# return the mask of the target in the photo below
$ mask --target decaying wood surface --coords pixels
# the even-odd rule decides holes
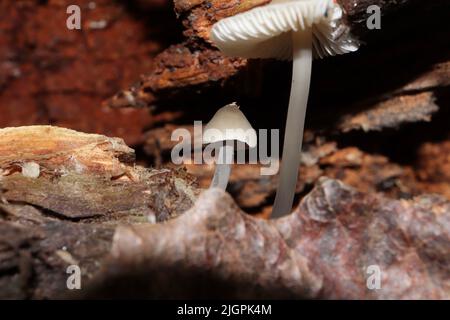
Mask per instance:
[[[430,121],[433,114],[440,109],[435,103],[435,98],[431,92],[424,92],[417,94],[397,96],[393,98],[378,103],[374,105],[368,110],[357,112],[353,114],[349,114],[342,118],[338,126],[341,131],[346,132],[353,130],[360,130],[369,131],[395,127],[402,123],[411,122]]]
[[[76,297],[175,298],[195,297],[240,298],[433,298],[450,299],[450,150],[448,125],[450,72],[449,25],[444,23],[448,4],[443,0],[430,3],[418,0],[339,0],[353,33],[364,43],[357,53],[314,62],[307,127],[296,194],[299,205],[292,215],[279,220],[268,221],[278,176],[260,176],[258,165],[234,165],[227,194],[217,190],[201,191],[209,185],[213,167],[204,165],[169,166],[170,150],[176,142],[170,140],[171,131],[182,126],[192,131],[193,120],[207,120],[219,106],[237,100],[256,128],[283,128],[290,80],[290,63],[224,57],[209,41],[209,29],[216,20],[268,3],[268,0],[191,0],[122,2],[98,1],[95,11],[88,0],[79,1],[84,13],[84,33],[67,32],[64,26],[68,1],[29,1],[0,3],[0,58],[0,100],[3,126],[40,123],[52,123],[91,132],[106,132],[134,144],[144,143],[145,154],[140,158],[157,167],[151,170],[135,164],[135,152],[120,139],[48,126],[32,126],[0,129],[0,298],[71,298],[74,294],[66,288],[67,265],[80,264],[83,288]],[[367,5],[378,4],[382,10],[382,30],[366,29]],[[382,273],[381,290],[367,290],[367,266],[378,265]],[[91,107],[134,82],[99,108]],[[177,22],[184,30],[176,30]]]
[[[394,201],[358,192],[335,180],[322,179],[313,191],[303,199],[298,209],[291,216],[271,221],[258,219],[241,212],[228,194],[216,189],[205,191],[190,210],[181,216],[165,224],[118,227],[113,240],[110,259],[105,266],[105,275],[94,286],[88,297],[112,297],[114,293],[129,294],[140,292],[152,297],[174,297],[279,298],[416,299],[425,298],[448,299],[450,295],[449,269],[450,221],[450,203],[442,198],[427,195],[410,201]],[[375,265],[381,269],[381,290],[370,290],[367,286],[367,267]],[[135,284],[132,291],[127,289],[130,283]],[[115,278],[114,285],[105,280]]]
[[[106,99],[122,88],[136,81],[142,72],[149,72],[152,68],[152,57],[168,45],[159,39],[175,34],[167,22],[175,19],[171,10],[145,10],[151,17],[140,17],[133,14],[133,1],[124,1],[120,3],[116,1],[66,0],[26,0],[22,1],[0,1],[0,104],[1,108],[0,127],[39,124],[51,124],[87,132],[103,133],[112,136],[120,136],[133,145],[140,142],[142,129],[158,121],[145,110],[107,110],[98,107],[102,100]],[[69,30],[66,26],[68,6],[76,4],[80,6],[82,17],[82,30]]]
[[[441,119],[434,127],[440,128],[439,139],[446,139],[445,118],[449,116],[449,96],[445,94],[450,84],[450,53],[445,44],[450,30],[438,21],[445,1],[437,1],[430,5],[417,1],[397,1],[340,1],[353,32],[363,43],[359,52],[314,62],[307,127],[317,139],[304,140],[306,158],[316,147],[316,140],[325,137],[325,143],[344,144],[332,152],[315,158],[315,162],[304,163],[300,169],[296,197],[302,197],[322,175],[339,179],[361,191],[382,193],[393,198],[410,198],[425,192],[434,192],[447,196],[450,179],[422,178],[420,166],[412,160],[405,164],[397,164],[396,160],[379,154],[381,147],[373,151],[363,151],[366,144],[373,143],[365,140],[363,135],[358,139],[359,143],[345,143],[347,134],[362,134],[398,128],[402,125]],[[214,22],[230,13],[240,12],[243,2],[235,1],[192,2],[175,1],[175,6],[184,27],[185,42],[167,49],[156,58],[158,68],[148,74],[130,91],[120,93],[126,100],[114,98],[109,101],[117,105],[136,106],[160,105],[160,110],[165,112],[165,105],[173,105],[185,100],[188,90],[198,90],[205,98],[185,102],[182,107],[168,110],[179,112],[176,116],[176,123],[149,130],[145,140],[145,150],[159,167],[167,164],[170,151],[175,142],[169,140],[171,132],[179,126],[190,128],[193,120],[205,120],[221,105],[213,99],[219,96],[216,91],[209,95],[210,87],[219,85],[227,98],[224,102],[244,100],[243,105],[251,120],[258,116],[255,127],[272,128],[283,128],[284,118],[273,113],[287,107],[290,64],[270,60],[254,65],[243,59],[227,60],[209,43],[208,30]],[[241,208],[265,216],[269,215],[277,183],[277,176],[260,177],[258,165],[233,166],[229,190]],[[379,5],[382,10],[382,29],[371,31],[365,27],[367,16],[366,7],[371,4]],[[208,187],[213,172],[211,166],[187,166],[188,171],[198,178],[201,186]],[[418,141],[414,149],[418,149],[423,140],[419,129],[411,130],[390,143],[404,145],[405,139]],[[427,167],[443,165],[422,159],[423,154],[418,151],[417,155],[410,152],[409,156]],[[392,137],[381,135],[375,143],[382,146]],[[249,1],[245,9],[265,3]],[[257,93],[249,96],[247,88],[250,84]],[[201,100],[204,108],[190,109]],[[419,26],[415,23],[419,20],[424,22]],[[197,118],[193,119],[191,114],[196,114]],[[342,136],[334,136],[336,132]]]
[[[191,206],[198,192],[192,179],[185,172],[166,169],[156,170],[145,169],[134,164],[134,151],[123,143],[122,139],[82,133],[62,128],[47,126],[32,126],[0,129],[0,298],[58,298],[66,288],[66,265],[79,264],[86,280],[90,279],[101,263],[102,257],[108,254],[115,226],[120,223],[153,223],[179,215]]]
[[[448,160],[450,153],[447,142],[430,144],[426,143],[418,150],[418,162],[413,166],[401,165],[380,154],[365,152],[355,147],[339,147],[337,142],[318,138],[306,145],[302,153],[296,194],[299,198],[316,183],[321,176],[342,180],[346,184],[366,193],[381,193],[391,198],[410,198],[425,193],[439,193],[450,199],[449,193],[450,177],[448,173]],[[261,164],[234,164],[232,168],[228,190],[240,207],[250,212],[261,213],[265,218],[269,214],[278,183],[278,176],[260,176]],[[170,140],[171,132],[180,126],[170,125],[148,131],[146,138],[145,149],[159,167],[169,163],[171,149],[179,142]],[[196,177],[200,186],[204,188],[209,187],[214,171],[214,167],[207,165],[196,165],[188,163],[184,165],[189,173]],[[183,127],[193,134],[193,126]],[[376,117],[371,118],[374,122]]]
[[[324,144],[333,143],[341,145],[327,159],[316,158],[314,163],[304,163],[300,171],[301,179],[296,193],[299,197],[322,175],[340,179],[360,190],[368,192],[381,192],[394,198],[408,198],[430,190],[448,196],[447,185],[450,181],[424,180],[418,173],[419,167],[415,160],[421,162],[420,144],[427,142],[420,132],[438,131],[431,139],[448,140],[445,120],[449,115],[449,97],[446,93],[450,84],[450,51],[445,47],[450,29],[438,21],[446,1],[437,1],[431,4],[413,0],[396,1],[353,0],[340,1],[353,32],[363,43],[360,50],[353,54],[316,61],[314,66],[307,125],[314,138],[304,140],[304,153],[307,158],[316,147],[316,140],[325,139]],[[255,127],[284,129],[284,113],[278,114],[287,104],[290,64],[269,60],[255,65],[240,59],[239,68],[234,69],[223,60],[199,73],[189,55],[182,52],[193,52],[182,47],[194,48],[197,56],[214,52],[221,56],[209,43],[208,30],[214,22],[230,13],[241,12],[243,2],[248,3],[244,10],[265,3],[238,1],[225,2],[175,1],[176,10],[183,23],[186,42],[166,50],[157,58],[159,69],[145,76],[127,97],[148,95],[149,100],[131,98],[141,106],[156,104],[164,111],[166,105],[174,105],[186,97],[187,88],[198,91],[206,97],[182,104],[175,122],[151,130],[147,133],[144,145],[146,153],[160,166],[168,163],[170,151],[176,142],[170,140],[171,131],[180,126],[192,130],[192,120],[206,120],[220,105],[216,93],[208,95],[209,86],[220,84],[227,95],[232,92],[230,99],[240,101],[249,119],[255,121]],[[270,212],[270,204],[275,191],[277,177],[258,177],[259,168],[251,165],[233,167],[229,190],[241,207],[254,212]],[[393,140],[391,134],[381,135],[365,142],[365,133],[389,131],[404,125],[432,121],[431,127],[412,128]],[[408,153],[408,163],[397,163],[398,159],[390,159],[391,151],[382,154],[385,145],[398,143],[398,152],[410,145],[418,154]],[[367,5],[381,6],[382,30],[367,30]],[[213,170],[208,166],[188,166],[188,170],[200,179],[200,186],[208,187]],[[249,97],[245,90],[249,84],[257,87],[257,98]],[[367,150],[367,144],[379,145],[375,150]],[[416,145],[405,143],[405,139],[417,141]],[[346,136],[358,136],[357,143]],[[201,101],[203,108],[195,106]],[[417,26],[418,19],[424,23]],[[359,160],[347,161],[353,157]],[[195,119],[190,114],[198,115]]]
[[[47,126],[32,126],[0,129],[0,159],[2,194],[4,201],[22,202],[39,207],[69,219],[94,218],[102,218],[108,215],[108,220],[112,220],[112,217],[130,219],[128,218],[159,220],[182,212],[189,207],[195,197],[193,193],[185,192],[183,188],[190,189],[183,179],[176,179],[170,170],[151,171],[134,165],[134,151],[123,143],[122,139],[105,137],[100,135],[85,134],[66,129]],[[24,169],[31,164],[37,165],[38,170],[37,177],[27,175]],[[179,192],[185,194],[181,198]]]
[[[376,298],[449,298],[450,203],[441,196],[422,196],[409,200],[392,200],[376,194],[357,191],[339,181],[325,178],[319,179],[314,189],[303,198],[297,210],[289,216],[278,220],[266,220],[243,213],[229,195],[219,190],[209,190],[197,197],[200,191],[187,172],[164,169],[145,169],[133,164],[133,151],[120,139],[82,133],[48,125],[0,129],[0,186],[2,203],[0,209],[0,297],[17,298],[71,298],[74,293],[66,288],[67,266],[77,263],[82,269],[83,289],[75,296],[85,298],[112,297],[213,297]],[[338,150],[330,144],[309,152],[304,159],[305,163],[341,164],[344,171],[367,161],[358,150]],[[382,290],[370,291],[365,285],[365,267],[376,264],[383,271]],[[440,173],[423,168],[423,180]],[[433,158],[433,145],[428,145],[423,152]],[[381,160],[377,170],[389,170],[390,166]],[[20,146],[18,153],[12,146]]]

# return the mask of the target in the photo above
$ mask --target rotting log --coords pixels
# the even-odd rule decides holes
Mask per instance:
[[[408,201],[388,200],[382,197],[357,192],[335,180],[322,179],[311,193],[306,196],[293,214],[285,218],[269,221],[255,218],[241,212],[228,194],[216,189],[205,191],[191,209],[181,216],[165,224],[117,227],[112,246],[111,255],[104,267],[102,275],[81,297],[103,297],[137,296],[183,298],[303,298],[346,299],[448,299],[450,292],[449,273],[450,217],[450,204],[441,197],[427,196]],[[370,266],[377,266],[383,275],[381,289],[372,291],[367,285],[367,271]]]
[[[336,180],[321,178],[313,190],[306,195],[292,215],[278,220],[265,220],[243,213],[229,195],[219,190],[208,190],[197,198],[199,191],[188,174],[182,171],[147,169],[133,165],[133,152],[121,140],[45,126],[0,129],[1,168],[0,243],[0,298],[88,298],[111,297],[168,298],[207,297],[252,298],[349,298],[366,299],[449,298],[448,268],[450,259],[447,250],[450,244],[450,203],[442,197],[427,195],[408,200],[393,200],[376,194],[360,192]],[[342,166],[349,168],[363,161],[359,152],[349,157],[349,151],[336,152],[315,150],[324,166],[341,158]],[[73,263],[81,267],[83,290],[75,294],[66,287],[66,268]],[[366,267],[376,264],[384,273],[382,290],[368,290],[365,285]],[[39,172],[32,175],[25,169],[27,163],[38,163]],[[424,170],[423,178],[439,173]],[[423,150],[433,158],[432,145]],[[11,146],[13,141],[22,148],[16,151]]]
[[[149,6],[144,10],[132,7],[136,1],[47,0],[49,1],[28,0],[24,1],[0,1],[0,127],[40,124],[50,124],[74,129],[85,132],[100,133],[112,136],[121,136],[129,144],[133,146],[141,142],[143,128],[153,125],[158,119],[152,117],[148,110],[127,109],[117,110],[109,110],[99,107],[102,100],[106,99],[122,88],[130,85],[139,78],[140,73],[150,72],[152,68],[152,58],[166,46],[170,38],[176,36],[176,25],[172,7],[167,5],[158,9]],[[74,4],[81,8],[82,22],[82,30],[70,30],[66,27],[67,7]],[[135,11],[145,12],[145,16],[136,15]]]
[[[418,194],[432,192],[450,197],[448,167],[449,154],[448,137],[448,110],[449,51],[443,50],[449,26],[436,27],[445,11],[440,9],[444,2],[351,0],[341,2],[347,9],[347,18],[353,29],[366,43],[358,54],[315,62],[316,72],[312,93],[311,126],[305,150],[298,195],[304,197],[295,214],[280,222],[268,222],[243,214],[228,195],[210,190],[194,205],[199,190],[191,176],[181,169],[146,169],[134,165],[134,153],[121,140],[49,127],[3,129],[0,135],[0,298],[67,298],[66,266],[79,263],[83,276],[83,297],[215,297],[426,298],[449,298],[449,202],[441,196]],[[254,71],[246,60],[225,58],[206,41],[210,18],[207,1],[179,1],[177,10],[188,38],[161,53],[143,80],[119,98],[134,106],[155,106],[162,112],[170,98],[176,112],[156,115],[152,120],[176,120],[190,124],[190,103],[176,93],[183,90],[207,92],[212,84],[223,86]],[[2,64],[0,87],[12,85],[0,99],[11,102],[10,109],[16,111],[18,106],[37,108],[36,116],[49,109],[49,117],[62,124],[58,108],[50,107],[73,93],[87,100],[91,93],[97,100],[109,92],[109,74],[92,69],[83,80],[65,88],[67,69],[46,63],[59,60],[50,51],[39,50],[24,55],[23,65],[15,57],[12,64]],[[433,119],[432,129],[444,131],[444,135],[426,136],[431,129],[402,131],[403,137],[395,146],[403,154],[411,144],[419,150],[417,161],[399,164],[390,158],[356,148],[354,139],[349,143],[342,136],[360,133],[367,148],[374,142],[363,131],[386,131],[402,124]],[[276,184],[275,177],[264,180],[257,176],[257,169],[242,165],[233,172],[230,190],[240,206],[261,213],[268,206]],[[385,290],[373,292],[364,288],[364,266],[378,264],[387,275]],[[150,131],[146,149],[150,154],[167,153],[172,142],[164,135],[171,130],[169,126]],[[369,3],[382,5],[383,30],[371,32],[364,28],[365,8]],[[146,113],[124,109],[99,127],[122,127],[113,121],[134,125]],[[17,47],[1,46],[1,50],[18,52],[31,39],[40,39],[29,25],[14,32],[18,40]],[[126,61],[121,60],[121,69],[127,70],[129,63],[140,70],[145,56],[132,39],[134,54]],[[284,273],[276,262],[273,275],[264,263],[279,255],[289,268]],[[223,0],[213,3],[222,14],[235,14],[241,2],[226,2],[237,6],[222,11]],[[271,106],[260,97],[251,107],[261,114]],[[201,184],[206,185],[208,168],[190,168],[199,178]],[[271,61],[256,67],[283,69],[284,63]],[[119,35],[123,28],[136,25],[129,21],[106,32]],[[275,85],[276,109],[281,109],[283,92]],[[422,10],[427,11],[420,26],[411,24]],[[39,71],[54,70],[56,77],[39,78]],[[95,94],[91,90],[98,73],[103,78]],[[387,144],[392,136],[375,136],[376,143]],[[29,76],[16,79],[16,63]],[[338,181],[317,178],[323,175],[341,180],[359,190],[354,190]],[[130,135],[129,140],[142,142],[139,129]],[[252,277],[257,277],[264,285],[263,289],[253,287]],[[42,5],[42,19],[51,15],[52,9]],[[223,258],[224,264],[218,268],[211,267],[211,263]],[[96,33],[88,33],[88,40],[100,39]],[[114,56],[108,56],[108,64],[120,61]],[[269,86],[282,81],[282,77],[274,77]],[[236,253],[243,255],[242,261],[232,260]],[[216,100],[205,100],[211,110]],[[77,69],[92,56],[76,63]],[[179,257],[185,258],[186,264],[180,267]],[[243,222],[246,242],[241,240]],[[107,7],[104,12],[116,12],[115,8]],[[221,243],[222,235],[231,241]],[[96,128],[91,121],[85,128]],[[331,268],[328,262],[337,255]],[[166,284],[181,283],[177,288]],[[26,88],[24,96],[16,95]],[[23,114],[16,113],[14,122]],[[182,230],[175,238],[173,231]],[[107,52],[92,50],[91,54]],[[152,224],[167,220],[167,224]]]
[[[423,165],[422,169],[403,166],[391,161],[387,157],[362,151],[355,147],[338,148],[336,142],[317,139],[313,142],[309,142],[302,152],[300,169],[298,173],[297,196],[301,196],[323,176],[338,179],[351,186],[363,192],[381,193],[392,198],[410,198],[426,191],[426,185],[420,181],[425,180],[434,185],[433,191],[447,195],[445,182],[450,181],[448,177],[436,182],[441,182],[441,189],[433,182],[438,175],[417,176],[416,171],[423,170],[430,170],[434,167],[438,168],[446,166],[446,157],[450,154],[446,148],[441,157],[436,159],[434,165],[426,161],[431,157],[424,152],[420,153]],[[245,210],[266,216],[270,211],[272,198],[274,197],[278,181],[278,175],[262,176],[260,172],[262,164],[234,164],[231,173],[228,191],[233,197],[238,205]],[[148,131],[146,136],[145,149],[152,159],[162,167],[170,162],[170,153],[177,141],[170,141],[172,131],[180,126],[170,125]],[[201,188],[207,188],[212,178],[214,168],[206,164],[193,164],[187,163],[183,165],[189,173],[196,177]],[[192,133],[193,126],[182,127]],[[429,146],[426,150],[430,150]]]
[[[82,133],[66,129],[47,126],[32,126],[0,129],[0,298],[31,298],[35,299],[60,298],[66,290],[67,266],[73,264],[80,265],[84,280],[88,281],[102,264],[102,257],[108,254],[115,226],[121,224],[153,223],[175,217],[189,208],[195,200],[198,191],[192,178],[183,171],[166,169],[152,170],[134,165],[134,150],[124,144],[122,139]],[[33,172],[26,170],[30,165],[37,170]]]
[[[445,50],[445,40],[450,27],[442,25],[442,9],[446,7],[446,1],[437,1],[430,4],[414,0],[404,0],[395,2],[379,0],[342,0],[338,2],[344,7],[345,17],[353,32],[362,42],[362,52],[349,55],[342,59],[328,58],[324,63],[320,63],[313,80],[311,98],[312,110],[318,109],[319,121],[324,108],[339,108],[339,114],[343,117],[351,116],[356,109],[369,114],[377,111],[382,103],[387,116],[378,119],[387,122],[373,128],[397,126],[405,122],[414,122],[427,120],[438,110],[431,98],[426,106],[422,97],[415,104],[417,108],[411,108],[413,97],[408,97],[409,93],[433,95],[435,91],[446,88],[449,84],[448,62],[450,58],[448,50]],[[141,81],[129,89],[122,91],[106,102],[106,105],[117,107],[130,106],[139,107],[163,104],[179,92],[185,93],[187,88],[206,91],[212,85],[225,87],[232,85],[235,91],[247,86],[249,82],[259,82],[242,75],[253,71],[245,59],[223,57],[209,41],[209,30],[214,23],[222,18],[268,3],[264,0],[234,1],[199,1],[175,1],[174,5],[179,18],[183,24],[186,40],[182,43],[170,47],[156,57],[154,71],[142,76]],[[381,9],[383,25],[381,30],[369,30],[366,25],[366,21],[370,14],[366,10],[369,5],[378,5]],[[405,116],[392,120],[390,115],[401,109]],[[416,64],[415,73],[411,73],[411,68],[405,66],[406,61]],[[269,83],[268,87],[276,88],[281,84],[266,79]],[[346,131],[347,126],[337,123],[333,128]],[[400,73],[387,78],[383,70]],[[241,76],[237,81],[246,82],[236,86],[230,83]],[[316,92],[320,87],[320,101],[315,100]],[[356,92],[349,100],[345,92]],[[423,107],[422,116],[417,116],[417,109]],[[432,33],[434,42],[427,42]],[[420,27],[415,23],[420,15]],[[401,59],[402,63],[395,62],[394,59]],[[322,99],[325,95],[334,99]],[[263,102],[264,108],[272,108]],[[372,126],[363,124],[366,129]],[[210,108],[217,105],[210,103]],[[370,49],[364,50],[367,45]],[[386,67],[377,64],[383,63]]]

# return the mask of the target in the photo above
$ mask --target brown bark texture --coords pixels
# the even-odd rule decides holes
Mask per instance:
[[[279,176],[260,176],[261,164],[233,165],[227,192],[208,188],[215,167],[186,163],[177,167],[171,163],[170,153],[177,141],[170,140],[173,130],[183,127],[193,133],[195,120],[208,121],[218,108],[236,100],[255,129],[279,129],[282,139],[290,89],[291,63],[273,60],[251,60],[224,56],[208,38],[214,22],[271,2],[267,0],[152,0],[121,1],[103,0],[0,1],[0,298],[32,299],[75,298],[300,298],[345,299],[450,299],[450,65],[448,0],[338,0],[353,35],[361,41],[361,48],[355,53],[314,61],[304,141],[293,213],[281,219],[269,220]],[[82,9],[82,30],[66,29],[66,7],[75,3]],[[81,266],[82,290],[69,290],[66,284],[68,265]],[[367,26],[369,4],[381,7],[381,30],[370,30]],[[381,271],[381,289],[370,290],[368,267],[375,266]]]

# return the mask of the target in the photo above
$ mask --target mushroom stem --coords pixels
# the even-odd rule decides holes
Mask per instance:
[[[231,169],[231,165],[233,157],[234,150],[233,146],[227,144],[224,146],[222,145],[219,150],[218,160],[216,164],[214,176],[211,183],[210,188],[220,188],[224,190],[226,189],[230,175]]]
[[[302,145],[304,126],[309,92],[312,62],[312,28],[307,28],[309,29],[292,32],[293,54],[293,66],[291,90],[285,132],[283,150],[280,172],[279,182],[271,217],[276,218],[289,214],[292,209],[300,162],[300,156]]]

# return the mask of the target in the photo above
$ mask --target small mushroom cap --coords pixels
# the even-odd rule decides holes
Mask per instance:
[[[257,144],[257,136],[255,131],[245,116],[240,110],[238,105],[236,103],[232,103],[220,108],[205,127],[203,133],[203,144],[207,144],[225,141],[235,140],[243,142],[253,149]]]
[[[214,43],[225,55],[246,58],[265,58],[292,59],[292,44],[291,31],[297,31],[312,28],[314,56],[322,58],[326,56],[346,53],[356,51],[359,46],[358,41],[352,38],[348,27],[342,21],[342,9],[332,0],[273,0],[269,4],[223,19],[215,23],[211,31],[211,38]]]

